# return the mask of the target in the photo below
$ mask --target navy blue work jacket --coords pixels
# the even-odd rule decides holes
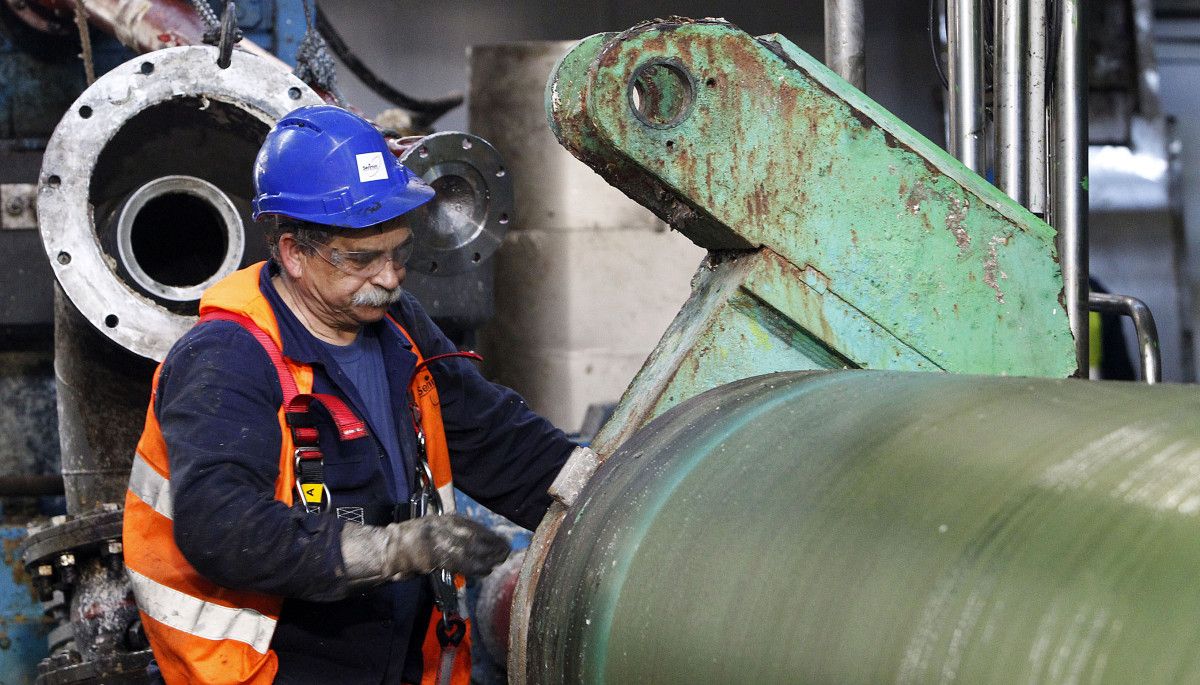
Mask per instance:
[[[420,682],[420,648],[432,603],[424,578],[388,584],[342,599],[346,582],[339,544],[343,521],[332,515],[309,515],[274,500],[281,440],[277,412],[283,400],[276,370],[258,342],[235,322],[213,321],[195,327],[176,343],[163,364],[154,406],[169,453],[176,544],[198,572],[220,585],[286,597],[272,644],[280,659],[279,682],[349,683]],[[429,366],[437,384],[456,488],[526,528],[534,528],[550,504],[547,489],[574,446],[562,432],[531,411],[514,391],[484,380],[469,360],[449,359]],[[338,444],[331,424],[321,430],[326,482],[336,506],[360,506],[366,511],[405,511],[410,492],[396,492],[395,458],[373,437]],[[327,352],[284,305],[269,279],[279,268],[269,262],[258,284],[278,317],[284,356],[314,367],[314,392],[339,395],[364,419],[362,400]],[[406,391],[417,359],[405,337],[386,321],[377,324],[400,442],[399,455],[410,484],[417,446]],[[391,310],[426,358],[456,349],[408,293]]]

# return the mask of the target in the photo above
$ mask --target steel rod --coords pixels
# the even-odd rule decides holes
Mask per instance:
[[[982,138],[982,60],[979,0],[947,0],[948,32],[948,54],[950,122],[949,151],[969,168],[978,173],[983,171]]]
[[[825,32],[825,61],[828,66],[849,83],[860,90],[865,90],[865,35],[864,0],[825,0],[824,28]]]
[[[1087,89],[1084,29],[1081,0],[1061,0],[1057,5],[1060,34],[1056,53],[1054,97],[1055,178],[1054,191],[1053,225],[1057,229],[1065,292],[1065,302],[1072,332],[1075,338],[1077,356],[1080,372],[1086,375],[1089,355],[1088,334],[1088,282],[1087,193]]]
[[[1025,204],[1027,187],[1024,157],[1026,153],[1025,88],[1025,72],[1024,68],[1026,27],[1025,20],[1025,0],[996,0],[994,25],[995,29],[994,85],[996,117],[996,185],[1018,203]]]
[[[1151,310],[1144,302],[1131,296],[1092,292],[1089,297],[1089,307],[1091,311],[1129,316],[1133,322],[1138,340],[1139,354],[1141,363],[1142,379],[1146,384],[1155,384],[1162,381],[1161,355],[1157,328]]]
[[[1028,5],[1027,23],[1028,27],[1025,66],[1025,93],[1027,98],[1024,113],[1026,132],[1026,206],[1035,214],[1045,218],[1048,211],[1047,165],[1048,157],[1047,134],[1047,26],[1048,22],[1046,0],[1031,0]]]

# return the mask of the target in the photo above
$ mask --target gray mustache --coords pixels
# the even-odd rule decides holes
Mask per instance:
[[[370,285],[369,289],[361,290],[352,297],[351,302],[352,306],[369,307],[384,307],[389,306],[398,302],[402,295],[402,288],[398,287],[393,289],[388,289],[373,285]]]

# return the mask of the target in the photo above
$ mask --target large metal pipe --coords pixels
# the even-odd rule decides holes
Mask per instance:
[[[865,33],[864,0],[825,0],[824,13],[825,63],[840,76],[859,90],[865,90]]]
[[[1200,620],[1200,597],[1192,590],[1200,553],[1196,524],[1200,509],[1200,389],[1184,386],[885,372],[848,371],[765,375],[718,388],[673,409],[638,433],[605,462],[570,509],[543,566],[534,602],[524,675],[530,683],[862,682],[1190,682],[1200,677],[1191,636]]]
[[[1026,100],[1024,110],[1026,137],[1025,165],[1026,169],[1026,206],[1034,213],[1044,218],[1048,215],[1048,194],[1047,171],[1048,164],[1047,119],[1047,60],[1048,48],[1046,0],[1031,0],[1028,4],[1028,30],[1025,65],[1025,92]]]
[[[1054,180],[1052,225],[1057,229],[1065,292],[1065,304],[1075,340],[1080,372],[1086,374],[1088,368],[1089,348],[1088,308],[1089,274],[1087,225],[1088,204],[1087,199],[1088,132],[1087,115],[1087,69],[1085,29],[1082,0],[1062,0],[1056,4],[1058,15],[1056,22],[1060,29],[1056,53],[1053,118],[1054,122]]]
[[[969,168],[981,174],[984,169],[982,87],[983,78],[979,0],[947,0],[949,96],[949,108],[950,138],[948,142],[948,150]]]
[[[1025,158],[1026,150],[1026,120],[1024,112],[1026,104],[1024,57],[1027,31],[1025,12],[1026,0],[995,0],[994,44],[995,48],[994,68],[995,128],[996,137],[995,154],[996,185],[1020,204],[1025,204],[1027,187]]]
[[[105,337],[79,312],[58,287],[55,299],[55,363],[62,472],[68,513],[76,515],[95,510],[103,504],[123,501],[132,462],[132,452],[143,426],[153,367],[152,362],[121,347]]]

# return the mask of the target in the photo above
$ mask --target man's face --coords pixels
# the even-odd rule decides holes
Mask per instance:
[[[304,269],[298,284],[319,304],[323,314],[341,327],[349,329],[380,320],[385,314],[388,307],[399,299],[406,272],[403,264],[396,261],[410,252],[413,237],[403,218],[398,218],[378,226],[338,235],[326,245],[309,246],[314,251],[306,256]]]

